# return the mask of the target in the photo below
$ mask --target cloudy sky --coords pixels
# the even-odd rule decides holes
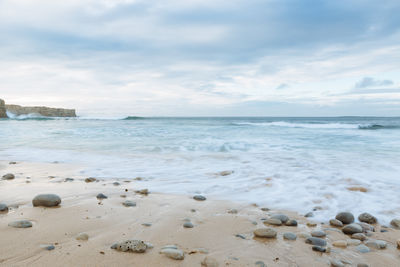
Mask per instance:
[[[127,115],[152,116],[309,116],[368,115],[400,116],[400,0],[365,1],[361,0],[336,1],[292,0],[231,0],[227,1],[211,0],[71,0],[65,1],[43,0],[0,0],[0,97],[11,103],[26,105],[45,105],[77,108],[79,114],[85,116],[112,116]]]

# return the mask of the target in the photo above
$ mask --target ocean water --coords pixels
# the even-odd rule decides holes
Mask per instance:
[[[200,193],[214,198],[253,203],[276,209],[290,209],[304,214],[315,209],[314,214],[316,220],[326,221],[340,211],[347,210],[355,213],[370,212],[386,223],[394,217],[400,217],[400,118],[354,117],[320,118],[148,118],[130,117],[126,119],[95,119],[91,118],[51,119],[32,116],[24,116],[11,119],[0,120],[0,160],[77,163],[84,166],[81,175],[105,178],[128,178],[143,177],[142,188],[165,193],[190,194]],[[348,187],[365,187],[369,192],[349,191]],[[234,171],[229,176],[217,175],[222,171]]]

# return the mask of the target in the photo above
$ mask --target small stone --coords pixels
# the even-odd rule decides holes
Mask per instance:
[[[146,251],[147,247],[147,246],[143,241],[139,240],[127,240],[113,245],[111,248],[118,250],[118,251],[127,252],[143,253]]]
[[[148,242],[144,242],[148,249],[150,249],[154,248],[154,245]]]
[[[374,232],[375,230],[374,226],[371,225],[367,223],[362,222],[360,223],[356,223],[362,227],[362,231],[365,232],[370,231]]]
[[[362,244],[361,244],[356,247],[357,251],[361,252],[362,253],[366,253],[370,252],[370,249],[366,246]]]
[[[232,209],[228,210],[228,213],[233,214],[237,214],[238,212],[238,210],[236,209]]]
[[[267,267],[267,265],[262,261],[258,261],[254,263],[256,264],[255,265],[258,267]]]
[[[109,198],[108,197],[102,193],[100,193],[95,197],[100,200],[105,199]]]
[[[262,223],[266,224],[279,226],[282,225],[282,221],[278,219],[274,218],[269,218],[267,219]]]
[[[143,190],[138,190],[134,192],[140,194],[144,195],[148,195],[149,194],[149,190],[147,189],[141,189]]]
[[[317,225],[317,223],[313,222],[308,222],[305,224],[309,227],[316,227]]]
[[[14,161],[10,161],[9,163],[10,165],[14,165],[18,163]]]
[[[326,237],[326,233],[324,231],[320,230],[315,230],[311,232],[311,236],[316,237],[321,237],[319,238]]]
[[[235,236],[242,239],[246,239],[246,237],[244,235],[240,234],[236,234]]]
[[[89,183],[97,181],[97,179],[92,177],[88,177],[90,178],[86,178],[85,181],[87,183]]]
[[[348,212],[341,212],[337,214],[335,218],[340,221],[344,224],[349,224],[354,222],[354,215],[352,213]]]
[[[121,184],[118,182],[113,182],[114,187],[115,186],[119,186]]]
[[[80,233],[76,236],[76,240],[85,241],[87,241],[89,239],[89,235],[85,233]]]
[[[287,226],[297,226],[298,224],[296,220],[292,219],[288,220],[285,224]]]
[[[254,235],[257,237],[266,238],[276,238],[277,234],[277,233],[274,229],[270,228],[259,228],[261,229],[257,229],[254,231]]]
[[[366,246],[370,248],[381,249],[385,249],[387,246],[387,242],[382,240],[367,240],[365,243]]]
[[[364,263],[361,263],[357,264],[357,267],[369,267],[369,265]]]
[[[390,223],[394,228],[399,229],[400,229],[400,219],[393,219]]]
[[[361,241],[363,241],[367,238],[366,237],[363,233],[356,233],[352,235],[351,238],[353,239],[357,239]]]
[[[230,170],[226,170],[228,171],[222,171],[218,173],[217,174],[221,176],[226,176],[230,175],[234,173],[234,171]]]
[[[330,225],[337,227],[343,227],[343,223],[340,221],[336,219],[332,219],[329,221]]]
[[[297,235],[301,238],[302,238],[306,239],[311,237],[311,235],[310,234],[305,232],[302,232]]]
[[[319,246],[314,245],[313,247],[312,245],[312,250],[320,252],[326,252],[326,248]]]
[[[358,233],[362,233],[363,231],[361,226],[357,224],[353,223],[352,223],[348,225],[347,225],[342,229],[343,233],[352,235],[353,234]]]
[[[360,222],[364,222],[366,223],[373,224],[377,223],[377,218],[372,215],[368,213],[363,213],[361,214],[360,214],[358,218]]]
[[[313,217],[314,216],[313,212],[309,212],[305,214],[304,217],[308,218],[309,217]]]
[[[265,207],[261,208],[261,210],[266,212],[269,211],[270,211],[270,209]]]
[[[204,267],[218,267],[219,265],[217,261],[213,258],[206,256],[208,257],[205,257],[201,263],[201,266]]]
[[[148,227],[152,226],[152,224],[150,223],[142,223],[142,225]]]
[[[345,266],[343,262],[340,260],[335,259],[331,259],[330,262],[332,267],[343,267]]]
[[[33,206],[36,207],[40,206],[45,207],[53,207],[57,206],[61,203],[61,199],[58,195],[52,194],[39,194],[41,195],[37,195],[32,201]]]
[[[280,220],[283,224],[287,222],[289,219],[289,217],[283,214],[275,214],[271,216],[272,219],[276,219]]]
[[[380,232],[382,233],[387,232],[389,231],[385,229],[381,229]]]
[[[336,241],[335,241],[331,244],[336,247],[346,248],[347,246],[347,241],[343,240],[338,240]]]
[[[166,249],[162,249],[160,253],[163,254],[168,257],[175,260],[183,260],[184,258],[184,252],[182,250],[169,248],[164,248]]]
[[[206,199],[207,198],[201,195],[196,195],[192,197],[194,198],[192,199],[199,201],[205,201]]]
[[[295,240],[297,239],[297,235],[293,233],[289,232],[287,232],[283,234],[283,238],[287,240]]]
[[[66,182],[71,182],[75,180],[72,178],[67,178],[63,181]]]
[[[6,211],[7,213],[9,209],[7,205],[2,203],[0,203],[0,212],[6,213]]]
[[[125,207],[135,207],[136,206],[136,202],[129,200],[127,200],[122,203]]]
[[[308,244],[311,244],[317,246],[326,246],[327,244],[326,240],[320,238],[314,237],[310,237],[308,238],[307,238],[305,242]]]
[[[126,198],[128,196],[125,194],[121,194],[120,197],[122,198]]]
[[[55,246],[53,245],[46,245],[42,246],[43,248],[44,249],[50,251],[55,249]]]
[[[361,241],[357,239],[347,239],[346,241],[348,246],[356,246],[361,244]]]
[[[183,227],[186,228],[193,228],[194,226],[189,220],[188,222],[184,222]]]
[[[10,173],[6,174],[2,176],[2,180],[10,180],[15,179],[15,175]]]
[[[20,221],[15,221],[8,224],[8,226],[10,226],[16,228],[29,228],[33,226],[32,222],[31,222],[27,220],[18,220]]]

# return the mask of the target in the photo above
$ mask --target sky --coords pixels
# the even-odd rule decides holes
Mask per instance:
[[[43,0],[0,0],[0,97],[8,103],[24,105],[40,105],[73,108],[82,116],[325,116],[400,116],[400,0],[367,1],[363,0],[263,0],[180,0],[71,0],[65,1]]]

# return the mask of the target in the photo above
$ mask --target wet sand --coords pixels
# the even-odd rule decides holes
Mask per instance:
[[[0,214],[0,266],[200,266],[205,257],[213,258],[221,266],[262,266],[255,263],[261,261],[267,266],[330,266],[330,259],[338,259],[352,263],[344,266],[355,266],[359,263],[366,263],[370,266],[400,266],[400,251],[396,247],[396,240],[400,239],[400,231],[388,228],[386,232],[380,232],[380,225],[375,225],[376,230],[370,238],[388,241],[387,249],[373,249],[367,253],[359,253],[353,245],[343,249],[331,246],[332,241],[350,239],[337,228],[317,222],[316,228],[307,226],[308,219],[293,212],[273,210],[266,211],[250,203],[239,203],[209,198],[204,201],[196,201],[191,196],[163,194],[149,190],[151,194],[143,195],[134,192],[143,188],[140,181],[129,179],[101,180],[87,184],[79,174],[79,166],[60,164],[45,164],[21,162],[11,165],[3,160],[0,164],[0,176],[6,173],[14,173],[16,178],[12,180],[0,180],[0,203],[6,203],[10,208],[9,212]],[[329,253],[314,252],[311,245],[305,243],[305,239],[299,236],[295,241],[284,240],[282,236],[285,232],[301,233],[326,228],[326,239],[331,250]],[[139,239],[150,243],[155,247],[142,254],[116,251],[110,248],[114,243],[129,239]],[[62,199],[61,207],[53,208],[33,207],[31,201],[37,194],[50,193],[59,195]],[[283,213],[298,221],[298,227],[280,226],[265,226],[262,220],[276,213]],[[173,244],[185,252],[184,260],[173,260],[159,253],[162,247]],[[257,228],[273,227],[278,233],[277,239],[254,238],[253,231]],[[33,228],[20,229],[9,227],[8,223],[23,219],[33,221]],[[78,241],[75,237],[80,233],[88,233],[89,241]],[[121,204],[126,200],[136,201],[136,207],[126,207]],[[194,228],[183,228],[184,219],[189,219],[194,224]],[[55,246],[55,250],[47,251],[41,246],[51,244]],[[101,201],[95,197],[100,192],[109,197]],[[75,178],[70,182],[64,182],[67,177]],[[237,213],[230,213],[230,209],[237,209]],[[114,185],[116,181],[121,185]],[[151,226],[144,225],[149,222]]]

